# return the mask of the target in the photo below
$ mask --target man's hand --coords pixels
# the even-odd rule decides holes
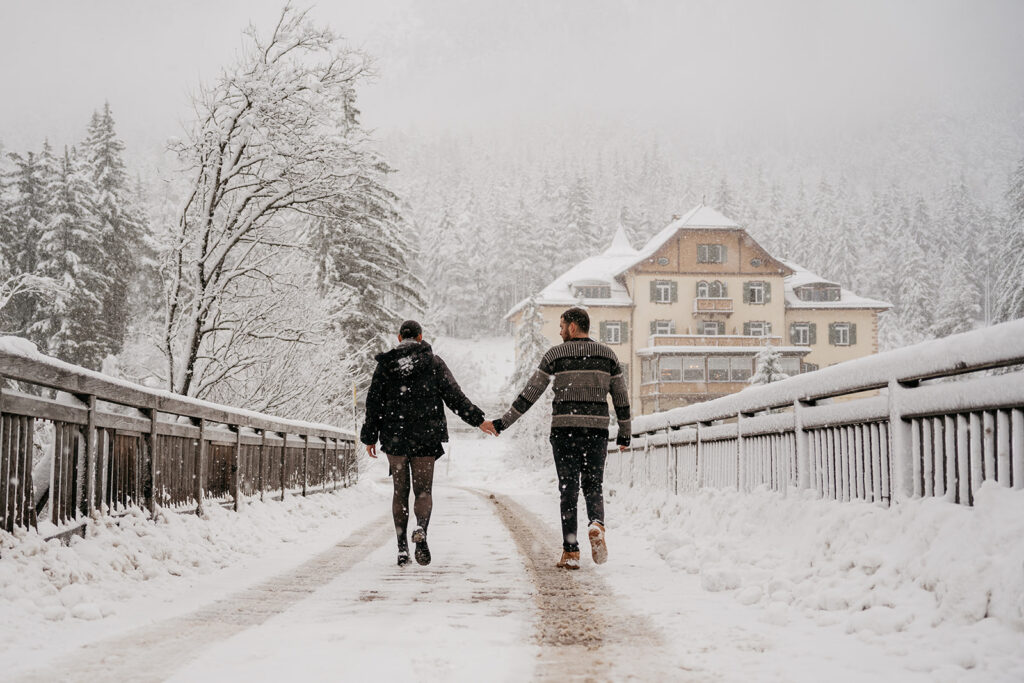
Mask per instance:
[[[620,452],[623,452],[629,448],[629,447],[624,445],[620,445],[619,448]]]
[[[493,436],[498,436],[498,432],[494,426],[492,420],[486,420],[479,425],[479,429],[484,432]]]
[[[376,448],[375,444],[367,444],[366,449],[367,455],[372,458],[377,458],[376,452]]]

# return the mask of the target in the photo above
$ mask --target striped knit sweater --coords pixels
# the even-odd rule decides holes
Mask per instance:
[[[510,408],[494,425],[500,431],[509,427],[539,399],[554,377],[551,427],[553,431],[563,428],[587,428],[607,431],[609,419],[607,395],[611,394],[618,424],[618,445],[629,445],[631,431],[628,393],[623,372],[614,352],[607,346],[588,338],[570,339],[548,350],[523,390],[515,400]]]

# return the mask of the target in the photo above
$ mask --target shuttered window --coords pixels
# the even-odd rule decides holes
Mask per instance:
[[[678,301],[678,290],[676,281],[662,280],[653,280],[651,283],[651,301],[657,303],[674,303]]]
[[[611,345],[616,345],[628,342],[628,322],[622,321],[606,321],[599,324],[599,340],[604,343]]]
[[[758,305],[766,304],[771,302],[771,287],[769,282],[765,281],[751,281],[744,283],[743,302],[747,304]]]
[[[727,253],[726,246],[722,244],[698,244],[698,263],[725,263],[727,260]]]
[[[816,324],[807,322],[795,322],[790,325],[790,344],[797,345],[803,346],[812,345],[816,344]]]
[[[771,335],[771,323],[766,321],[751,321],[744,323],[744,330],[743,334],[746,336],[755,336],[762,337]]]
[[[675,328],[674,321],[670,320],[657,320],[651,321],[650,328],[650,334],[675,334]]]
[[[856,343],[856,325],[848,322],[839,322],[829,324],[829,343],[836,346],[849,346]]]

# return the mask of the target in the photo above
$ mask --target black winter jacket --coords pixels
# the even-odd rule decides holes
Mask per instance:
[[[376,356],[377,364],[366,400],[366,417],[360,433],[361,442],[368,445],[376,444],[379,439],[383,452],[398,455],[415,451],[432,444],[439,444],[448,440],[447,423],[442,403],[446,405],[467,423],[477,428],[484,420],[484,413],[466,397],[444,361],[434,354],[429,344],[425,342],[404,341],[395,348]]]

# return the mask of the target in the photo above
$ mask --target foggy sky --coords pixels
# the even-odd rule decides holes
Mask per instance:
[[[381,131],[400,129],[464,131],[580,120],[616,122],[670,132],[683,129],[719,136],[768,136],[800,132],[827,137],[837,131],[870,130],[896,113],[912,109],[934,113],[936,119],[991,113],[1024,122],[1024,3],[1017,0],[968,0],[725,2],[572,1],[474,2],[408,0],[374,3],[326,0],[313,8],[313,15],[376,57],[377,79],[360,92],[364,123]],[[240,30],[250,21],[267,30],[280,10],[280,1],[232,0],[141,2],[137,0],[0,0],[0,141],[9,149],[36,148],[45,136],[58,144],[81,139],[91,111],[109,99],[121,134],[131,148],[157,149],[190,118],[189,93],[233,59],[240,44]]]

